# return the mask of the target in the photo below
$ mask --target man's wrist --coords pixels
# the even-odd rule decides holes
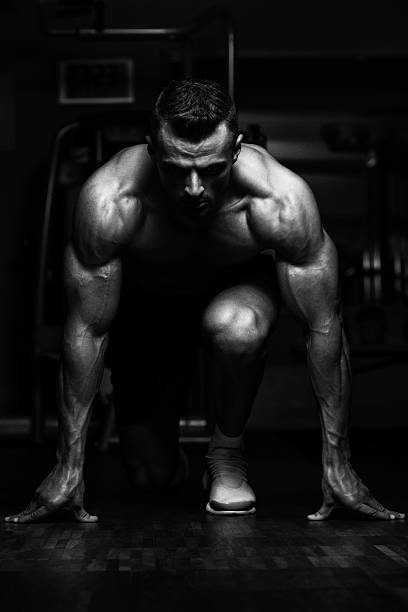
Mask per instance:
[[[323,443],[322,459],[325,466],[336,465],[348,462],[350,457],[350,452],[348,442],[344,441],[340,444],[336,443],[334,444],[327,441]]]
[[[69,441],[64,438],[59,446],[57,453],[58,461],[61,465],[67,466],[76,469],[82,469],[84,464],[85,456],[85,446],[82,440]]]
[[[58,457],[57,461],[59,466],[62,471],[66,476],[68,480],[73,477],[76,479],[82,479],[84,470],[84,461],[79,461],[70,457]]]

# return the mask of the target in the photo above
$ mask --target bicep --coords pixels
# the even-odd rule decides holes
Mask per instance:
[[[115,316],[119,301],[121,281],[121,263],[119,258],[115,257],[102,264],[89,266],[85,265],[79,258],[75,249],[72,244],[66,248],[64,264],[64,281],[66,292],[68,308],[68,313],[66,323],[66,329],[72,331],[74,327],[79,334],[99,336],[106,334]]]
[[[338,310],[339,302],[337,251],[330,237],[323,231],[321,242],[311,255],[294,264],[277,255],[277,271],[283,299],[292,312],[303,320],[307,327],[323,333],[327,330]]]

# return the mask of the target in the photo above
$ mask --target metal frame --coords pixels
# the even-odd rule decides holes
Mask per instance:
[[[226,43],[228,92],[234,100],[235,86],[235,32],[233,22],[224,9],[216,7],[204,13],[187,25],[175,28],[155,28],[103,29],[99,30],[91,28],[67,29],[51,29],[47,31],[48,35],[58,37],[75,37],[81,39],[112,39],[116,40],[129,39],[166,39],[178,41],[182,44],[184,59],[183,63],[186,76],[190,76],[192,71],[192,61],[191,36],[198,30],[217,20],[221,20],[224,28]],[[41,335],[43,323],[46,264],[51,213],[55,190],[59,156],[62,143],[66,135],[80,127],[80,122],[74,122],[62,127],[56,135],[53,147],[43,218],[37,273],[37,291],[34,318],[34,392],[33,412],[31,423],[31,436],[34,443],[38,444],[43,441],[44,433],[44,415],[39,386],[40,363],[42,354]]]
[[[101,29],[91,28],[51,28],[45,32],[51,37],[71,37],[82,39],[143,40],[166,39],[183,43],[184,59],[185,68],[191,65],[191,38],[193,34],[216,21],[220,20],[224,29],[226,44],[227,66],[227,85],[230,96],[233,100],[235,96],[235,51],[236,43],[235,28],[231,16],[221,7],[213,7],[200,15],[192,21],[179,27],[164,28],[105,28]]]
[[[33,442],[37,444],[42,442],[44,434],[44,413],[39,386],[40,374],[40,364],[42,355],[41,336],[41,332],[43,327],[44,305],[46,277],[46,266],[49,236],[50,221],[58,168],[59,153],[62,142],[66,135],[78,128],[79,122],[74,122],[62,127],[56,135],[53,146],[51,160],[43,218],[41,234],[40,248],[37,265],[37,283],[36,300],[34,314],[34,328],[33,332],[34,352],[34,388],[33,409],[31,423],[31,435]]]

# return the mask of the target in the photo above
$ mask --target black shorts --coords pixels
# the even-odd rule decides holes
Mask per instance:
[[[188,400],[196,369],[198,351],[201,341],[201,322],[206,307],[217,294],[228,287],[247,281],[256,280],[265,283],[276,283],[276,274],[269,255],[262,255],[240,270],[235,270],[226,282],[200,294],[183,294],[155,292],[136,292],[123,288],[118,312],[110,332],[109,346],[106,358],[106,366],[111,367],[117,425],[127,425],[158,420],[176,420],[188,412]]]

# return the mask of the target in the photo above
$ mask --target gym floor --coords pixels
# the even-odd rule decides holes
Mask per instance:
[[[200,486],[205,444],[183,444],[191,464],[191,477],[183,492],[173,498],[145,497],[135,494],[127,483],[116,444],[102,455],[90,444],[87,453],[86,484],[86,508],[100,515],[99,524],[83,525],[68,521],[64,514],[55,517],[55,521],[29,525],[0,524],[0,609],[5,612],[39,609],[43,612],[110,611],[221,611],[246,612],[264,610],[394,611],[408,609],[408,527],[406,522],[377,522],[339,511],[325,523],[308,523],[304,516],[320,505],[320,438],[317,430],[252,433],[247,438],[247,454],[250,465],[250,476],[258,497],[258,514],[248,517],[215,517],[204,513],[205,495]],[[352,430],[353,465],[383,504],[393,509],[408,511],[406,430]],[[53,465],[55,441],[51,440],[39,449],[21,441],[3,440],[0,456],[2,471],[0,495],[0,512],[2,516],[20,509],[27,503],[31,493]]]

